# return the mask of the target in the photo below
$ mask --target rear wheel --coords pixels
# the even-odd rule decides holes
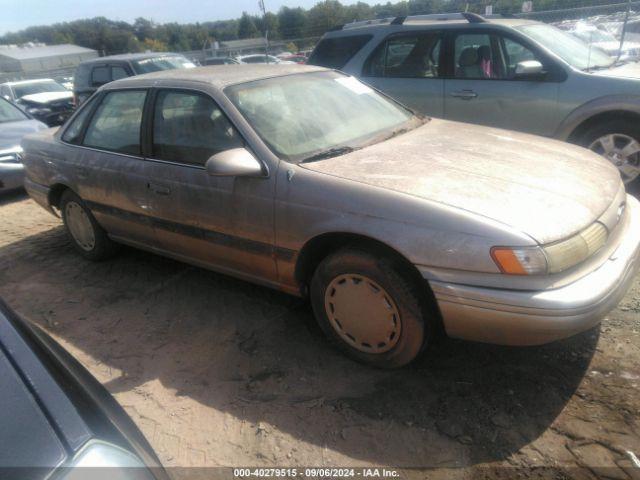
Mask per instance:
[[[390,258],[377,256],[365,251],[354,249],[343,249],[325,258],[316,269],[312,279],[310,292],[312,305],[316,319],[326,335],[345,353],[358,361],[383,368],[393,368],[403,366],[416,358],[431,337],[431,321],[425,315],[420,287],[414,284],[408,275]]]
[[[117,244],[110,239],[102,228],[97,222],[87,207],[80,197],[70,190],[66,190],[62,195],[60,201],[60,209],[65,227],[68,235],[76,250],[85,258],[96,261],[105,259],[111,257],[117,250]]]
[[[634,125],[621,119],[603,124],[596,125],[588,129],[584,134],[581,142],[584,146],[601,155],[617,167],[620,172],[623,182],[629,184],[640,180],[640,126]]]

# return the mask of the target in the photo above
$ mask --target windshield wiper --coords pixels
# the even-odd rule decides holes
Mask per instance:
[[[300,161],[300,163],[306,163],[320,160],[334,157],[349,153],[359,149],[354,147],[348,146],[344,146],[340,147],[332,148],[328,149],[307,157]]]

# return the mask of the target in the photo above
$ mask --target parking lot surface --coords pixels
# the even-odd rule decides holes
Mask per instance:
[[[167,467],[228,466],[382,466],[431,468],[427,478],[615,478],[640,479],[640,469],[632,466],[640,454],[640,283],[638,279],[618,308],[596,330],[544,347],[510,348],[443,340],[414,365],[398,371],[379,371],[354,363],[332,349],[315,325],[308,305],[298,299],[231,278],[140,251],[126,249],[114,260],[95,264],[82,259],[67,242],[61,222],[22,195],[0,197],[0,295],[24,317],[46,329],[106,386],[139,426]],[[175,477],[189,476],[189,470],[170,470]],[[407,476],[425,477],[425,473],[407,469]]]

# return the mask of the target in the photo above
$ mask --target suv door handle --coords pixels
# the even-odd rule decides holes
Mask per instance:
[[[169,187],[167,186],[155,183],[150,182],[146,185],[151,191],[159,195],[163,195],[165,196],[170,195],[171,191]]]
[[[455,91],[451,93],[452,98],[453,97],[458,98],[465,100],[470,100],[475,98],[479,95],[478,94],[472,90],[462,90],[458,91]]]

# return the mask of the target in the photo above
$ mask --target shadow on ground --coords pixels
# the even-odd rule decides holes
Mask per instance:
[[[436,345],[416,364],[398,371],[378,371],[353,363],[332,349],[321,336],[305,303],[283,294],[146,253],[125,249],[116,260],[91,264],[78,257],[67,242],[61,226],[0,248],[0,292],[14,308],[104,365],[122,373],[105,384],[112,393],[143,389],[146,383],[156,379],[182,399],[186,397],[256,425],[262,423],[300,440],[363,461],[409,467],[459,466],[504,459],[541,435],[559,414],[581,382],[599,339],[597,329],[550,346],[531,348],[507,348],[445,340]],[[254,437],[261,435],[259,430],[250,433]]]
[[[2,206],[15,202],[24,200],[27,196],[26,192],[22,188],[17,190],[12,190],[4,192],[0,192],[0,206]]]

